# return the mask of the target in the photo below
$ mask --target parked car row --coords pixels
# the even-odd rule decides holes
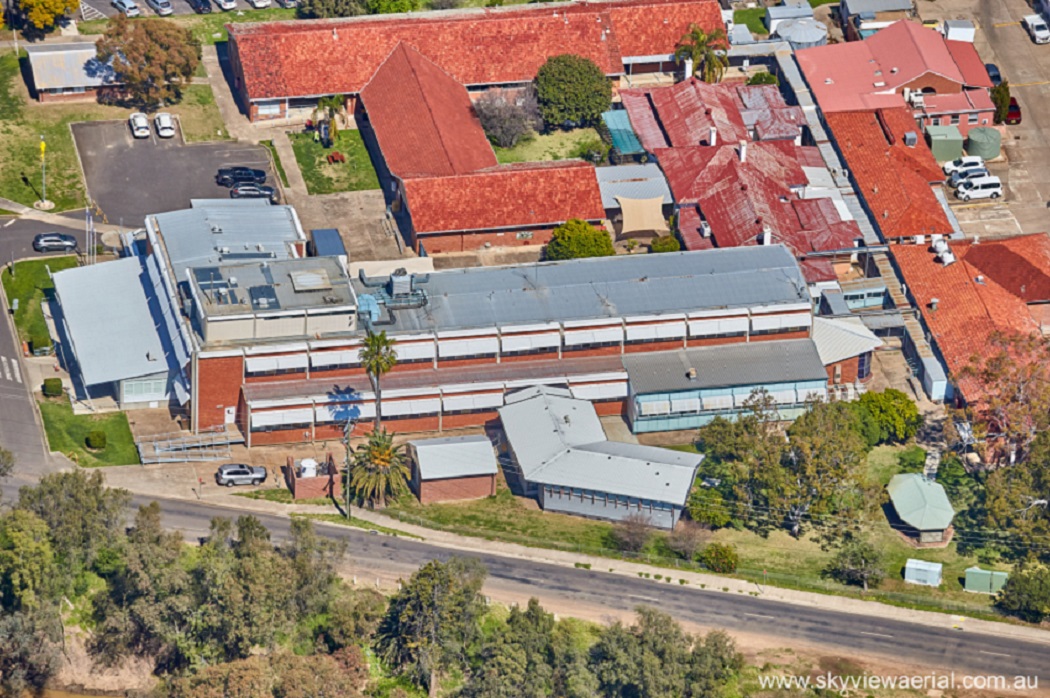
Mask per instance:
[[[267,198],[273,203],[279,202],[279,195],[275,187],[265,185],[267,175],[266,171],[240,166],[219,168],[216,175],[216,183],[221,186],[228,187],[230,198]]]
[[[140,112],[135,112],[129,116],[129,126],[134,138],[138,139],[149,138],[151,134],[148,117],[144,114]],[[154,126],[160,138],[171,138],[175,136],[176,130],[174,119],[170,113],[164,112],[160,112],[154,116]]]
[[[963,201],[988,198],[997,199],[1003,195],[1003,190],[1000,178],[992,175],[986,167],[983,159],[979,156],[965,156],[943,164],[943,171],[948,177],[948,185],[954,189],[955,197]]]
[[[129,17],[136,17],[141,16],[141,11],[135,0],[111,0],[111,4],[120,12]],[[170,0],[143,0],[158,16],[167,16],[174,14],[174,8]],[[191,7],[197,14],[207,14],[212,12],[212,0],[186,0]],[[231,11],[237,9],[237,0],[214,0],[215,4],[223,11]],[[271,6],[272,0],[245,0],[254,9],[261,9]],[[298,4],[297,0],[275,0],[278,5],[285,8],[295,8]]]

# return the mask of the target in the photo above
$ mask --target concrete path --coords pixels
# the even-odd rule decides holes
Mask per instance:
[[[223,73],[222,65],[215,45],[204,45],[202,49],[202,62],[207,75],[207,82],[211,85],[216,104],[219,110],[228,133],[233,139],[251,143],[257,143],[270,137],[260,133],[260,129],[254,127],[244,114],[239,110],[237,102]]]
[[[288,203],[298,204],[304,202],[309,195],[306,183],[300,169],[291,143],[287,133],[283,130],[277,129],[272,132],[272,141],[288,180],[288,185],[285,190]]]

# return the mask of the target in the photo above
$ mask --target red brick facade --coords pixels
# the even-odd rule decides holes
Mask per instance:
[[[413,247],[418,253],[420,243],[429,254],[470,251],[485,248],[486,244],[492,247],[505,247],[539,245],[546,245],[550,240],[553,228],[547,228],[540,230],[531,230],[515,232],[487,232],[483,231],[453,234],[413,236]]]
[[[229,407],[237,407],[240,401],[240,389],[243,382],[243,359],[239,357],[200,358],[196,364],[198,374],[196,378],[198,389],[194,412],[196,416],[195,424],[198,430],[219,426],[225,423],[225,410]]]
[[[495,475],[481,475],[456,478],[442,479],[423,481],[420,485],[417,495],[422,505],[438,502],[477,499],[495,495],[496,491],[496,480]]]

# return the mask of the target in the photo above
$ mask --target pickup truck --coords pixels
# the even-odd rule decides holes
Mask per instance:
[[[1050,27],[1044,19],[1038,15],[1030,15],[1023,17],[1022,22],[1035,44],[1045,44],[1050,43]]]

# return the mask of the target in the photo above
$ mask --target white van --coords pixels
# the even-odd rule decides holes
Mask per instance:
[[[955,190],[955,196],[962,201],[968,201],[972,199],[978,199],[989,198],[996,199],[1001,197],[1003,193],[1002,185],[999,177],[991,176],[984,176],[962,182]]]

